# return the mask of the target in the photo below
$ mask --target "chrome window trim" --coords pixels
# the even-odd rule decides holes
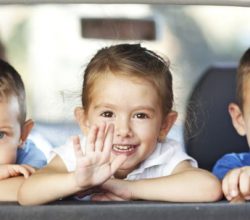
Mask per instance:
[[[53,4],[73,4],[77,3],[98,4],[162,4],[181,5],[208,5],[229,6],[243,6],[245,7],[250,6],[250,0],[0,0],[0,4]]]

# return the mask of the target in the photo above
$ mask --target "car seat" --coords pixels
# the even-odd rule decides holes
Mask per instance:
[[[197,160],[199,167],[211,171],[214,164],[223,154],[234,152],[244,152],[249,151],[248,145],[245,137],[240,136],[233,127],[230,116],[228,112],[228,104],[235,101],[236,95],[236,65],[215,65],[206,70],[202,77],[197,83],[188,101],[184,127],[184,140],[187,153]]]

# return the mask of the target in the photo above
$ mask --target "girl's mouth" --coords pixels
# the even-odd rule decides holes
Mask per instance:
[[[122,145],[114,144],[112,147],[113,152],[117,153],[118,154],[123,153],[128,155],[132,154],[135,150],[137,146],[138,145]]]

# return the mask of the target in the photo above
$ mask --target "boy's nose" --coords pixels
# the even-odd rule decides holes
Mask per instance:
[[[132,136],[132,131],[130,125],[129,120],[124,118],[125,119],[120,119],[116,121],[115,126],[115,135],[119,137],[128,137]]]

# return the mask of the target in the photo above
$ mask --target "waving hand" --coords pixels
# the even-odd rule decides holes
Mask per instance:
[[[107,125],[103,124],[98,127],[95,125],[91,127],[87,140],[87,145],[84,152],[81,147],[79,137],[73,137],[73,144],[75,152],[76,160],[76,164],[75,177],[77,186],[81,188],[86,186],[87,188],[102,184],[112,176],[116,171],[126,160],[127,156],[123,155],[119,155],[111,161],[111,153],[113,141],[114,127],[111,123],[106,130],[106,126]]]

